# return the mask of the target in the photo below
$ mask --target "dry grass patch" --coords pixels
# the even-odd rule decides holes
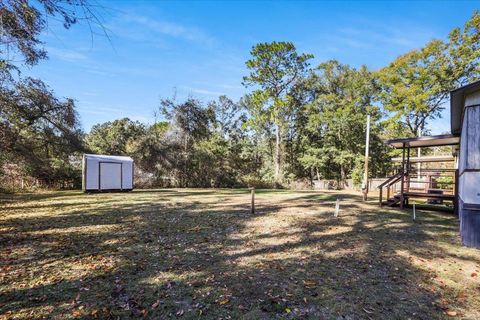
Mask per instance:
[[[135,192],[85,195],[79,192],[61,192],[0,196],[0,318],[12,319],[69,318],[104,318],[267,319],[439,319],[452,317],[480,319],[480,251],[460,247],[457,219],[452,215],[420,211],[416,222],[412,222],[408,212],[378,208],[375,202],[363,203],[359,194],[331,192],[299,192],[260,190],[257,194],[257,213],[251,216],[249,209],[249,194],[247,190],[139,190]],[[334,200],[339,196],[342,202],[340,216],[333,219]]]

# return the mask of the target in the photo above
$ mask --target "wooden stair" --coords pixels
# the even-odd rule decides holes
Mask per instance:
[[[382,206],[383,205],[391,207],[398,206],[401,201],[401,195],[399,194],[395,194],[394,196],[390,198],[385,201],[382,202]]]
[[[390,188],[396,183],[400,181],[402,181],[402,186],[403,184],[403,176],[404,178],[403,170],[401,170],[394,175],[388,178],[388,179],[378,186],[379,192],[379,200],[380,206],[386,205],[391,206],[393,206],[401,202],[401,198],[399,194],[396,194],[392,197],[390,197]],[[387,199],[385,202],[383,199],[383,189],[386,188],[387,194]]]

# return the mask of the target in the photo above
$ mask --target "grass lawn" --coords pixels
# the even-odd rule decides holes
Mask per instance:
[[[460,246],[457,218],[450,214],[418,211],[416,223],[411,220],[411,212],[377,207],[376,201],[362,203],[360,194],[344,192],[257,191],[257,213],[250,215],[249,204],[250,198],[247,190],[167,189],[162,190],[138,190],[130,193],[86,194],[74,191],[0,196],[0,319],[128,318],[237,319],[430,319],[452,318],[480,319],[480,251]],[[334,201],[338,196],[342,199],[339,217],[333,218]]]

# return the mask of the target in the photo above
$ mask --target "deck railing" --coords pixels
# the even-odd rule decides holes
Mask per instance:
[[[386,200],[393,199],[390,197],[396,195],[402,206],[406,195],[410,193],[429,195],[427,194],[455,195],[456,189],[456,170],[447,168],[429,169],[424,169],[410,168],[406,171],[404,171],[400,168],[397,173],[378,186],[379,190],[379,199],[380,205],[384,205],[383,196],[386,191]]]
[[[439,190],[446,194],[454,194],[456,186],[456,170],[447,168],[431,169],[419,169],[411,168],[405,176],[404,183],[404,190],[407,192],[413,191],[427,193],[431,193],[432,190]]]

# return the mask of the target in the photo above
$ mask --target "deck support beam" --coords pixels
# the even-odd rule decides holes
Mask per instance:
[[[404,207],[404,196],[405,170],[405,147],[406,143],[404,142],[403,141],[402,154],[402,163],[401,182],[400,201],[400,208],[403,209]]]

